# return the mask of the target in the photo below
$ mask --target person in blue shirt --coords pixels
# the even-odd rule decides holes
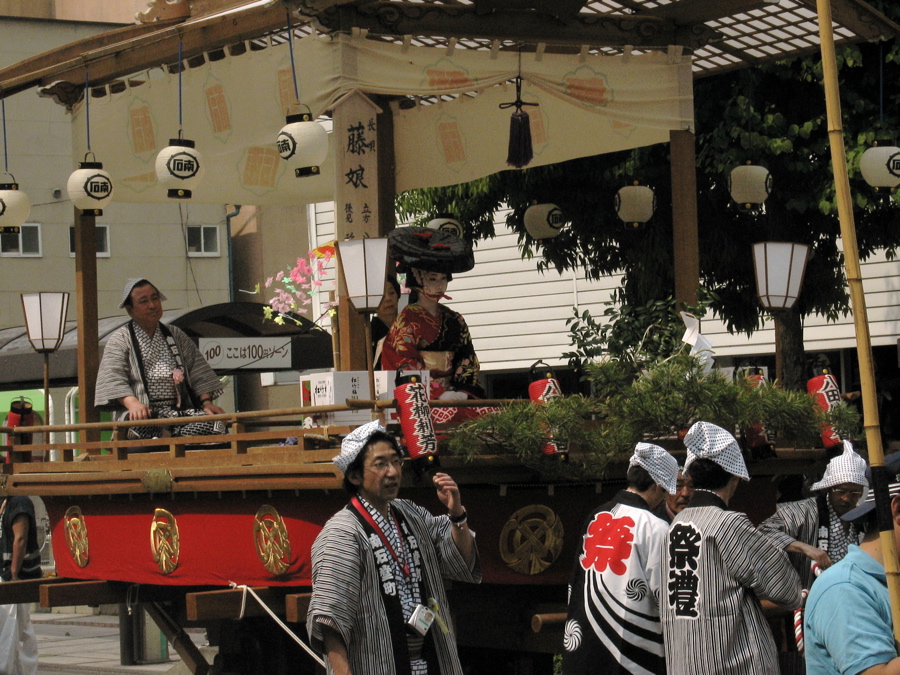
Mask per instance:
[[[842,517],[847,521],[865,522],[866,534],[860,546],[850,545],[846,557],[822,574],[813,586],[807,600],[804,621],[804,635],[807,672],[816,675],[900,675],[900,662],[894,637],[886,574],[875,515],[874,495],[870,494],[866,500]],[[898,475],[890,486],[891,506],[895,541],[900,549],[900,453],[894,453],[884,459],[889,472]]]

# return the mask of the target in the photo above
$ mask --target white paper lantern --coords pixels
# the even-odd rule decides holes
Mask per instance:
[[[286,116],[286,123],[277,136],[276,144],[280,155],[294,171],[295,177],[302,177],[320,174],[320,165],[326,160],[328,152],[328,134],[324,127],[317,122],[313,121],[309,113],[302,113]]]
[[[772,180],[770,173],[765,167],[748,163],[734,168],[729,175],[728,187],[732,200],[743,210],[754,210],[763,204],[771,192]]]
[[[758,295],[763,306],[768,309],[789,309],[794,305],[800,293],[810,246],[796,243],[770,242],[753,243],[753,255]]]
[[[565,219],[560,208],[554,204],[536,204],[531,206],[525,211],[523,220],[527,232],[535,239],[547,239],[556,237],[565,223]]]
[[[19,227],[26,221],[30,213],[31,204],[26,194],[18,189],[18,184],[14,182],[0,183],[0,227]]]
[[[866,150],[860,159],[860,170],[865,181],[877,192],[886,191],[892,194],[900,183],[900,148],[893,146],[875,146]]]
[[[111,201],[113,193],[113,184],[110,176],[104,169],[101,162],[79,162],[79,168],[72,173],[67,182],[67,193],[73,205],[84,213],[90,215],[99,216],[103,214],[102,209]]]
[[[461,239],[464,238],[464,229],[461,223],[451,214],[442,214],[435,217],[428,222],[426,226],[428,228],[450,233]]]
[[[192,195],[192,191],[199,183],[204,172],[204,166],[201,154],[196,150],[194,140],[180,139],[170,139],[169,145],[161,150],[156,159],[155,168],[157,178],[160,184],[167,188],[167,197],[177,199],[189,199]]]
[[[618,191],[615,198],[615,207],[618,216],[625,224],[637,229],[650,220],[655,211],[656,205],[655,193],[650,187],[638,184],[636,181],[633,185],[625,186]]]

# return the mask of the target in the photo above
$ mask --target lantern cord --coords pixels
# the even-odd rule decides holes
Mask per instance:
[[[182,80],[183,60],[183,40],[179,38],[178,59],[178,123],[179,139],[183,138],[182,96]]]
[[[879,125],[883,127],[884,121],[884,82],[883,71],[884,67],[883,44],[879,42]]]
[[[87,153],[91,153],[90,117],[89,104],[90,95],[89,82],[89,75],[86,68],[85,77],[85,104],[86,126]]]
[[[0,109],[2,109],[2,128],[4,152],[4,169],[7,174],[8,172],[8,158],[7,135],[6,123],[5,106],[5,98],[0,100]]]
[[[299,104],[299,93],[296,73],[293,46],[294,33],[291,18],[291,14],[289,10],[286,11],[287,16],[289,36],[289,48],[292,74],[295,97],[295,101]]]

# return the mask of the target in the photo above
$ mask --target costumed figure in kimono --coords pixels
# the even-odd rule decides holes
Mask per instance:
[[[804,588],[810,588],[815,578],[815,566],[821,571],[844,558],[850,544],[859,544],[864,533],[854,524],[842,521],[842,517],[856,506],[868,485],[865,460],[855,452],[850,442],[845,440],[843,453],[830,460],[822,479],[810,488],[818,495],[799,501],[780,504],[775,514],[759,525],[759,530],[778,547],[786,551],[800,577]]]
[[[581,550],[574,566],[569,591],[568,615],[564,633],[562,671],[564,675],[586,675],[596,673],[612,675],[666,675],[664,652],[658,605],[661,584],[660,569],[668,525],[650,511],[663,502],[666,494],[676,494],[677,462],[667,451],[653,444],[638,443],[629,464],[626,489],[591,514],[586,522]]]
[[[161,323],[162,303],[166,298],[146,279],[131,278],[126,282],[120,307],[126,309],[132,320],[111,334],[105,346],[97,377],[95,403],[97,408],[115,411],[117,420],[139,420],[184,417],[198,417],[225,413],[214,401],[223,391],[219,380],[191,339],[179,328]],[[183,436],[218,434],[224,433],[224,425],[220,422],[198,421],[175,427],[138,426],[129,428],[130,437],[154,438],[166,435]]]
[[[471,246],[445,226],[449,223],[445,221],[438,226],[445,229],[409,227],[397,228],[389,234],[391,256],[398,264],[398,271],[406,273],[406,285],[411,291],[410,301],[394,322],[383,346],[381,357],[382,368],[388,370],[428,370],[431,374],[431,399],[454,400],[482,398],[484,393],[478,381],[479,365],[466,322],[460,314],[440,304],[453,274],[470,270],[475,266]]]
[[[778,675],[778,655],[772,634],[759,601],[768,600],[791,611],[801,605],[801,589],[799,579],[786,554],[755,528],[745,514],[727,510],[740,480],[750,480],[738,443],[726,430],[707,422],[697,422],[689,430],[684,441],[688,451],[683,472],[693,480],[694,494],[691,504],[677,515],[669,528],[663,553],[660,607],[665,647],[666,663],[669,675]]]
[[[327,655],[327,673],[342,675],[462,675],[443,579],[477,583],[481,581],[481,570],[473,533],[469,530],[457,483],[446,473],[436,473],[433,479],[439,500],[449,512],[439,517],[409,501],[397,499],[403,469],[398,441],[375,421],[354,429],[342,442],[341,453],[333,460],[344,475],[344,486],[352,496],[349,505],[329,519],[312,546],[312,594],[307,617],[307,627],[313,648]]]

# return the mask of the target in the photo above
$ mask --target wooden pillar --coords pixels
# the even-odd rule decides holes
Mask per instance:
[[[361,92],[352,92],[336,102],[333,113],[336,155],[335,222],[336,239],[378,237],[385,231],[385,209],[390,208],[393,212],[393,187],[389,200],[382,200],[383,191],[381,186],[385,172],[390,172],[393,179],[393,162],[389,160],[383,168],[381,162],[383,136],[379,130],[383,118],[382,109]],[[339,278],[338,294],[339,298],[338,315],[341,370],[367,370],[367,354],[371,348],[365,338],[365,322],[369,319],[358,313],[345,298],[346,292]],[[385,155],[393,157],[392,147]],[[352,274],[353,270],[345,270],[345,274]]]
[[[670,131],[670,156],[672,184],[674,282],[675,297],[679,306],[696,304],[699,285],[699,248],[697,202],[696,161],[695,138],[693,131]]]
[[[95,216],[83,214],[79,209],[75,209],[75,282],[77,305],[78,354],[77,364],[79,391],[79,421],[83,423],[99,421],[99,414],[94,407],[94,401],[99,360],[96,245],[96,227]],[[82,441],[99,441],[99,430],[82,431]]]

